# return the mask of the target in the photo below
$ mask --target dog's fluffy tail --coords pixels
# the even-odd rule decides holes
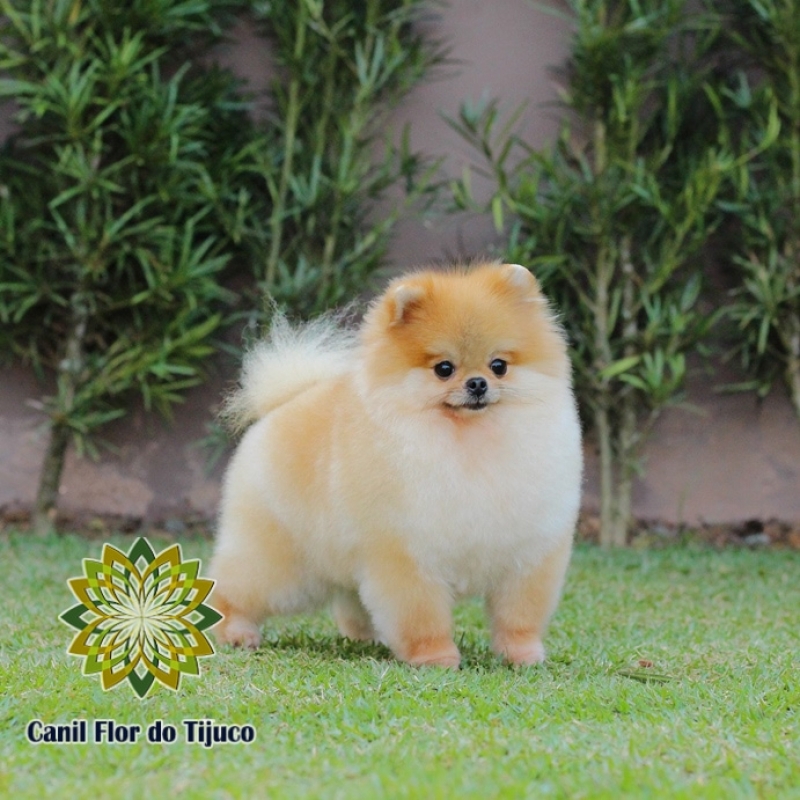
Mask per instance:
[[[316,384],[342,375],[351,368],[357,339],[355,332],[342,328],[343,314],[327,314],[307,323],[294,326],[281,313],[275,313],[268,338],[255,345],[245,355],[239,387],[227,398],[221,416],[232,429],[240,430]]]

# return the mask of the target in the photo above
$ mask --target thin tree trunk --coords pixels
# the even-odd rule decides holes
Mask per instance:
[[[615,527],[618,514],[617,503],[617,472],[618,466],[615,425],[612,419],[613,391],[610,378],[602,378],[597,388],[598,394],[595,422],[600,454],[600,542],[603,547],[611,547],[616,544]],[[600,237],[596,259],[596,281],[593,314],[595,325],[595,366],[599,375],[614,362],[611,342],[613,332],[610,320],[611,297],[610,290],[615,270],[615,258],[607,238]],[[598,118],[595,122],[593,134],[595,174],[600,175],[606,170],[606,130],[604,122]],[[603,214],[593,206],[593,217],[600,231],[604,228]]]
[[[621,396],[621,404],[617,446],[615,450],[618,462],[616,466],[617,483],[615,488],[616,500],[616,517],[614,521],[612,538],[614,546],[626,546],[632,523],[632,487],[637,455],[637,415],[635,402],[629,390]],[[623,334],[626,341],[624,356],[629,357],[635,354],[631,344],[637,334],[636,305],[636,277],[631,254],[631,237],[624,237],[620,245],[621,275],[623,281],[621,314],[623,325]]]
[[[599,408],[595,415],[595,427],[597,432],[600,460],[600,544],[604,547],[610,547],[614,545],[614,520],[616,515],[615,504],[615,487],[613,441],[613,436],[608,411],[604,408]]]
[[[34,534],[45,535],[55,530],[56,511],[66,452],[71,434],[69,422],[75,410],[75,398],[78,385],[85,367],[85,357],[84,346],[89,314],[89,309],[82,293],[77,291],[71,298],[72,323],[70,333],[65,345],[64,356],[58,366],[58,407],[51,415],[50,436],[41,472],[34,509],[33,520]]]
[[[50,434],[44,461],[40,474],[40,479],[34,508],[33,521],[33,530],[36,535],[43,536],[48,534],[55,530],[55,520],[60,484],[70,432],[66,425],[59,423],[52,423],[50,430]]]
[[[631,527],[632,507],[632,474],[627,470],[623,470],[616,487],[616,515],[613,527],[613,547],[625,547],[628,542],[628,535]]]
[[[301,104],[299,79],[294,78],[290,80],[288,95],[288,104],[285,123],[285,138],[282,167],[277,194],[273,199],[273,207],[270,222],[270,248],[266,268],[266,284],[268,292],[273,290],[282,248],[287,199],[292,172],[296,138],[300,119],[300,108]],[[306,23],[305,3],[301,3],[294,46],[294,58],[300,61],[305,47]]]
[[[610,379],[602,378],[597,388],[598,394],[595,420],[600,456],[600,507],[600,542],[603,547],[613,546],[613,523],[615,515],[615,435],[611,412],[612,394]],[[595,365],[598,375],[614,361],[610,340],[611,332],[609,328],[609,286],[613,273],[613,265],[610,263],[606,247],[601,247],[598,253],[596,294],[593,312],[595,323]]]
[[[800,358],[794,356],[790,356],[786,372],[786,376],[792,403],[799,422],[800,422]]]
[[[637,416],[632,397],[629,395],[624,398],[621,416],[617,454],[618,462],[616,466],[617,482],[615,487],[616,507],[616,513],[613,526],[613,545],[621,547],[627,545],[628,537],[632,524],[632,492],[637,454]]]
[[[603,410],[597,412],[595,420],[600,456],[600,545],[606,548],[626,546],[631,527],[632,515],[632,491],[634,478],[636,422],[632,408],[627,414],[623,411],[623,427],[615,434],[607,412]]]
[[[796,414],[800,422],[800,321],[796,316],[788,318],[778,331],[781,340],[786,352],[786,359],[785,380],[790,394],[790,398]],[[792,248],[796,253],[800,248]]]

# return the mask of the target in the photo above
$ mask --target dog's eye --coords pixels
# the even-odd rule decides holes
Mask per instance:
[[[442,379],[446,379],[452,376],[455,371],[455,367],[452,362],[446,360],[438,363],[433,367],[435,374]]]
[[[492,360],[489,366],[491,370],[495,375],[499,377],[505,375],[507,372],[508,365],[506,361],[497,357],[496,359]]]

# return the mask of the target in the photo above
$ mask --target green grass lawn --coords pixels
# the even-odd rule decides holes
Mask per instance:
[[[82,572],[81,558],[99,558],[102,543],[71,536],[43,541],[7,534],[0,537],[3,609],[0,619],[0,797],[319,797],[696,798],[800,797],[800,553],[715,551],[689,548],[608,553],[583,547],[576,552],[564,597],[548,638],[549,659],[545,667],[509,669],[491,655],[482,610],[476,602],[459,607],[456,624],[464,660],[461,671],[416,670],[392,661],[382,647],[350,644],[339,638],[327,615],[271,621],[263,648],[254,653],[225,650],[201,661],[202,676],[184,680],[177,694],[158,686],[142,701],[125,685],[104,694],[96,677],[83,677],[78,659],[65,655],[73,631],[57,619],[74,601],[65,580]],[[110,718],[120,723],[147,725],[158,719],[179,727],[179,740],[173,744],[30,744],[25,737],[26,723],[35,718],[51,723]],[[184,719],[208,719],[231,724],[251,723],[258,733],[255,743],[218,745],[211,749],[182,742]],[[183,558],[208,557],[208,541],[184,541]],[[133,540],[115,536],[109,540],[127,552]],[[156,552],[167,542],[150,539]]]

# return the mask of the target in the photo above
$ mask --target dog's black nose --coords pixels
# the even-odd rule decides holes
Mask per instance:
[[[465,385],[467,390],[470,395],[479,398],[486,394],[488,387],[486,379],[482,377],[474,377],[467,380]]]

